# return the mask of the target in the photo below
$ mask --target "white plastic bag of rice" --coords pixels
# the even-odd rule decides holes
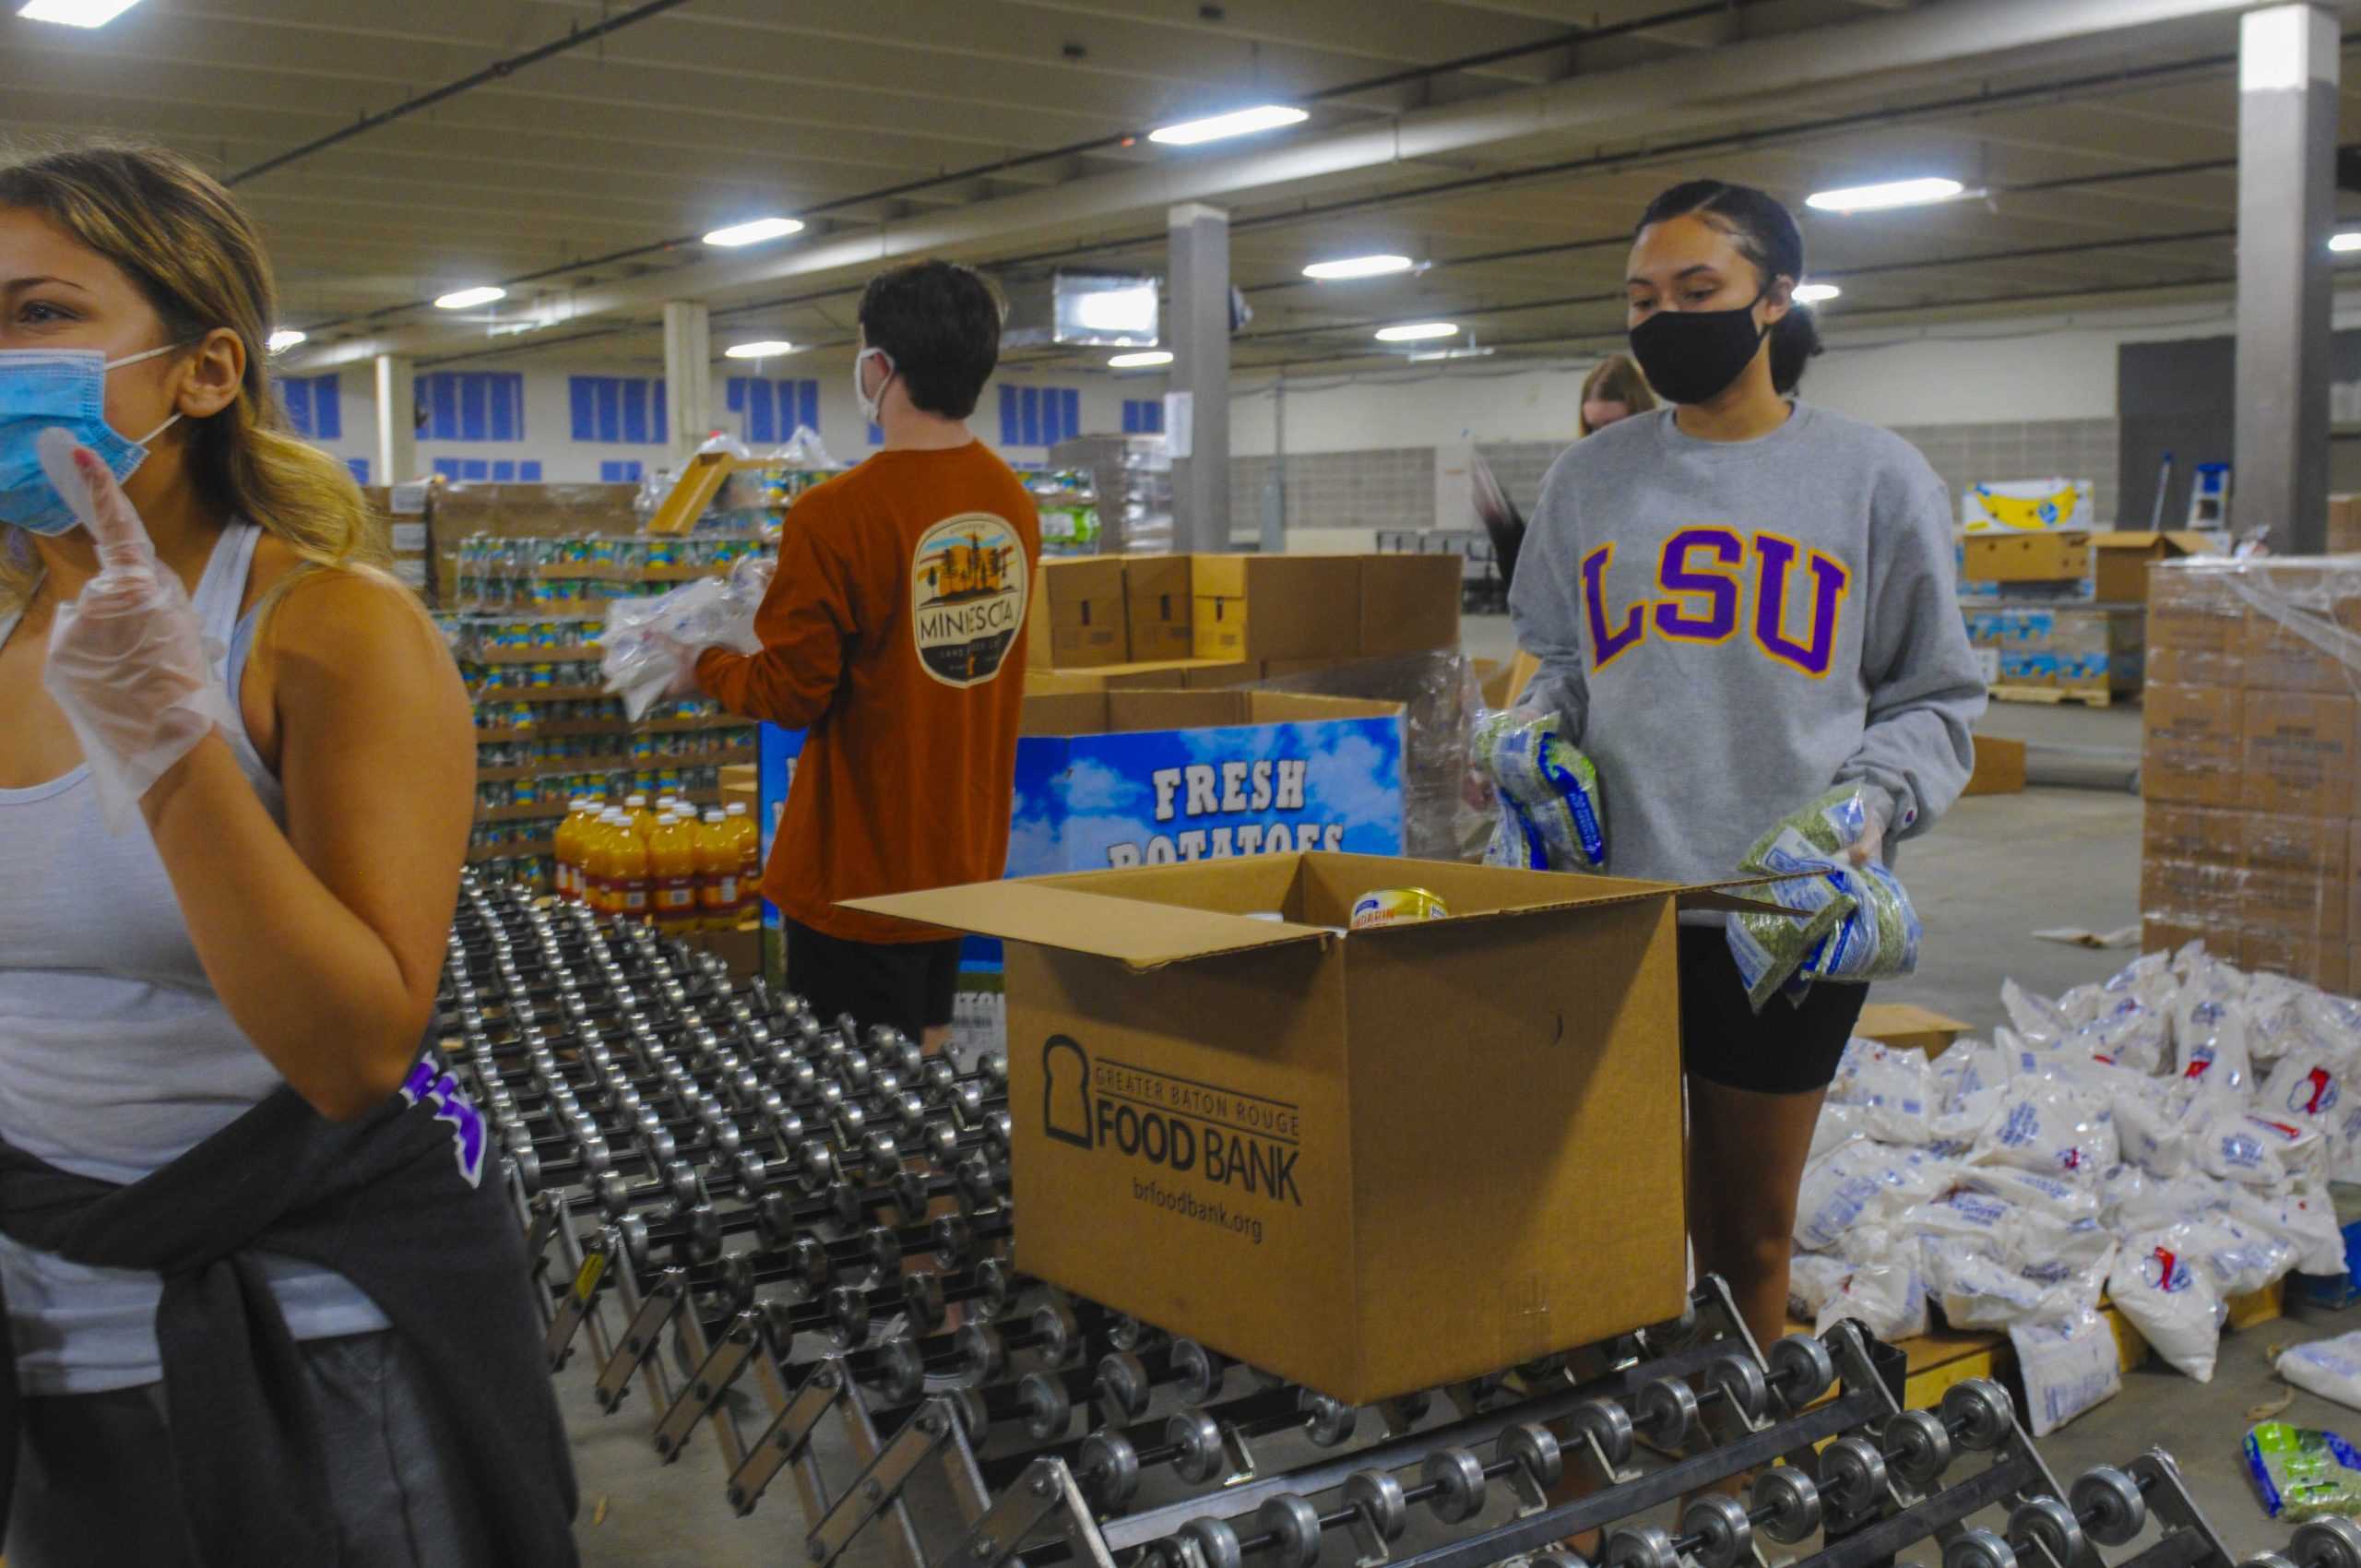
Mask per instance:
[[[2082,1311],[2061,1317],[2012,1324],[2009,1330],[2026,1393],[2025,1420],[2034,1436],[2045,1436],[2121,1391],[2120,1355],[2112,1328],[2095,1311]]]
[[[2213,1374],[2226,1308],[2201,1261],[2184,1253],[2185,1238],[2174,1228],[2128,1238],[2108,1277],[2108,1294],[2163,1359],[2195,1381],[2208,1384]]]

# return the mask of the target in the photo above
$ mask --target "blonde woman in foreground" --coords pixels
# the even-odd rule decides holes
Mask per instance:
[[[526,1290],[522,1253],[478,1119],[426,1041],[471,815],[474,742],[467,694],[431,622],[389,576],[357,490],[338,463],[287,433],[264,360],[277,305],[253,223],[217,183],[174,155],[101,148],[0,164],[0,1277],[9,1344],[0,1360],[0,1458],[9,1568],[80,1564],[570,1564],[574,1481]]]

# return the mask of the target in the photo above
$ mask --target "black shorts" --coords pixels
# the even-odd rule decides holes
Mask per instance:
[[[1831,1083],[1867,996],[1867,985],[1822,983],[1810,986],[1800,1007],[1774,995],[1759,1014],[1752,1011],[1723,927],[1684,925],[1679,928],[1679,994],[1682,1057],[1685,1072],[1715,1085],[1764,1094],[1797,1094],[1822,1090]]]
[[[961,944],[958,940],[908,944],[871,944],[834,937],[784,917],[787,991],[804,999],[824,1022],[833,1023],[840,1015],[849,1013],[860,1028],[887,1024],[917,1041],[927,1028],[947,1027],[953,1020]]]

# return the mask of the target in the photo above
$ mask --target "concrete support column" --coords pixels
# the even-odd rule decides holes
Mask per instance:
[[[685,459],[713,433],[712,386],[709,311],[705,303],[674,301],[664,303],[665,370],[670,427],[667,437],[671,457],[676,463]]]
[[[1229,393],[1230,279],[1228,215],[1224,209],[1191,202],[1171,208],[1169,214],[1169,322],[1174,360],[1168,386],[1186,400],[1190,454],[1174,460],[1176,551],[1221,552],[1230,549]]]
[[[2323,6],[2296,3],[2247,13],[2241,19],[2235,438],[2231,516],[2240,532],[2267,528],[2274,552],[2317,554],[2325,549],[2331,334],[2331,254],[2338,105],[2339,41],[2335,18]]]
[[[415,379],[413,360],[406,356],[379,354],[374,360],[376,425],[375,475],[379,483],[400,484],[420,478],[416,434]]]

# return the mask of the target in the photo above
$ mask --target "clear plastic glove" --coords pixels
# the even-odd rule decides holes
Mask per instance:
[[[121,834],[136,820],[138,802],[161,776],[218,727],[230,728],[238,719],[186,591],[176,576],[159,564],[144,524],[104,464],[61,429],[44,432],[37,444],[45,474],[76,510],[95,543],[101,569],[75,600],[60,607],[52,629],[44,685],[64,712],[82,746],[109,831]]]

